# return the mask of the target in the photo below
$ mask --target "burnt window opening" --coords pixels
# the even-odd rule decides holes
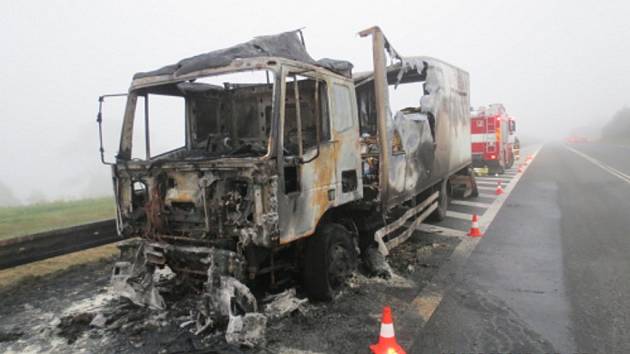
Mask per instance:
[[[141,181],[134,181],[132,184],[132,210],[136,210],[144,207],[148,200],[148,196],[147,187],[145,183]]]
[[[284,169],[284,182],[285,194],[293,193],[294,192],[298,192],[300,189],[299,177],[298,172],[298,166],[286,166]]]
[[[191,100],[192,112],[193,117],[198,117],[195,120],[196,125],[195,130],[197,140],[202,137],[206,137],[212,134],[216,134],[225,128],[221,124],[220,118],[222,111],[225,111],[225,106],[217,97],[213,97],[209,95],[203,99],[197,99]]]
[[[396,85],[392,84],[388,86],[388,93],[390,105],[390,108],[394,113],[399,111],[408,112],[420,112],[422,104],[422,97],[426,95],[427,93],[424,86],[424,81],[416,81],[412,82],[407,82]]]
[[[181,82],[152,86],[140,89],[132,93],[133,113],[126,117],[134,127],[132,140],[125,136],[126,141],[120,144],[130,146],[132,157],[143,159],[178,159],[221,156],[262,156],[266,154],[272,122],[275,81],[273,73],[263,69],[255,69],[228,73]],[[138,152],[144,152],[146,156],[141,156]]]
[[[374,91],[373,86],[370,82],[369,84],[364,84],[356,87],[356,93],[360,132],[363,135],[375,136],[377,134],[376,109],[374,99]]]
[[[194,90],[191,100],[191,132],[194,148],[212,155],[250,156],[261,156],[267,153],[267,147],[270,134],[273,114],[274,76],[272,72],[265,70],[249,70],[195,80],[195,84],[204,86]]]
[[[356,170],[345,170],[347,171],[342,171],[342,192],[344,193],[351,192],[357,190],[358,183],[357,180],[357,175]]]
[[[389,112],[393,120],[399,112],[411,117],[412,120],[424,120],[430,129],[433,140],[435,142],[436,119],[431,112],[431,93],[427,88],[426,76],[428,75],[426,66],[420,71],[413,69],[408,69],[401,73],[400,69],[388,68],[387,77],[388,86],[387,87]],[[372,76],[368,78],[357,82],[356,89],[357,105],[359,121],[360,135],[377,136],[377,115],[375,101],[374,82]]]
[[[314,79],[299,75],[292,75],[287,77],[285,99],[284,136],[284,144],[285,154],[290,155],[299,155],[301,146],[303,152],[318,145],[317,132],[319,124],[319,142],[325,142],[330,140],[330,122],[328,108],[328,99],[326,81]],[[298,127],[300,127],[302,140],[300,147]],[[299,105],[296,104],[296,100],[299,100]]]
[[[148,142],[145,147],[149,153],[150,158],[154,158],[169,154],[185,147],[186,145],[185,99],[181,96],[161,94],[148,94],[145,98],[148,104],[145,107],[146,120],[145,127],[148,131]]]
[[[255,139],[261,136],[259,127],[262,122],[264,122],[264,119],[259,119],[258,107],[259,101],[257,97],[249,97],[249,98],[241,100],[235,106],[235,113],[237,121],[236,136],[241,139]],[[264,107],[261,113],[264,114]]]

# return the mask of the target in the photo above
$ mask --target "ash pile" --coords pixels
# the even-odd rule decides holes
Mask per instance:
[[[272,295],[263,294],[256,297],[249,288],[234,277],[222,275],[211,257],[207,261],[208,267],[207,278],[203,281],[174,274],[167,265],[162,268],[148,266],[144,261],[144,253],[138,243],[121,243],[121,260],[113,266],[110,290],[113,299],[97,312],[79,313],[64,317],[59,324],[59,335],[67,339],[68,343],[72,343],[85,331],[99,331],[103,334],[123,334],[134,347],[141,348],[149,341],[161,341],[164,352],[173,353],[211,346],[215,348],[222,346],[226,352],[241,347],[249,348],[264,347],[266,343],[266,330],[268,322],[279,320],[293,313],[308,311],[307,299],[298,297],[295,288],[287,288]]]

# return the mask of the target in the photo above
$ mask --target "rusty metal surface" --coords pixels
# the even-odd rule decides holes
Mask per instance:
[[[390,181],[390,175],[384,171],[390,171],[390,148],[392,145],[390,141],[388,125],[389,121],[389,102],[387,85],[385,52],[386,40],[382,31],[377,27],[373,27],[360,33],[363,38],[368,35],[372,35],[373,67],[373,94],[376,117],[376,121],[378,138],[379,164],[379,198],[385,210],[390,199],[389,189]]]
[[[285,244],[310,235],[314,232],[322,216],[330,209],[362,198],[362,182],[360,178],[359,129],[356,118],[356,104],[349,94],[350,100],[345,101],[343,95],[335,95],[336,91],[352,93],[353,85],[351,80],[340,77],[333,77],[323,74],[315,73],[308,77],[325,82],[329,99],[326,109],[329,113],[328,119],[331,124],[330,137],[319,144],[319,156],[311,162],[297,166],[301,188],[299,192],[291,193],[279,193],[280,223],[280,243]],[[355,187],[351,190],[344,191],[344,171],[354,171],[358,179]],[[350,125],[342,125],[344,112],[351,115]],[[316,153],[315,148],[305,152],[305,159],[309,160]]]
[[[378,245],[380,252],[384,255],[388,255],[390,250],[403,243],[409,238],[418,225],[424,221],[437,207],[437,202],[435,202],[439,196],[439,192],[435,192],[421,203],[414,207],[406,211],[403,215],[393,222],[376,231],[374,237],[374,238]],[[400,234],[395,237],[390,238],[386,240],[385,238],[404,226],[406,227]],[[404,225],[404,224],[411,221],[411,225]]]

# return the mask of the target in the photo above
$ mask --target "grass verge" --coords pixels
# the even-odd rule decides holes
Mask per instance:
[[[114,218],[115,212],[115,208],[114,203],[111,197],[98,198],[70,201],[62,201],[15,207],[0,207],[0,239],[3,239],[30,234],[87,223],[94,221]]]

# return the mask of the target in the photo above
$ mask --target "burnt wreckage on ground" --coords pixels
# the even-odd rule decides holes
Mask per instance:
[[[471,171],[468,73],[448,64],[428,57],[402,57],[394,50],[377,26],[360,33],[373,39],[373,71],[353,75],[350,62],[328,59],[314,61],[306,51],[300,31],[260,37],[236,46],[199,55],[154,71],[135,74],[127,98],[119,151],[112,169],[117,208],[117,224],[120,235],[140,237],[137,257],[142,263],[116,269],[116,275],[125,278],[133,272],[147,274],[166,265],[180,277],[198,281],[209,303],[209,316],[229,317],[235,312],[257,311],[256,299],[249,290],[252,284],[280,287],[289,275],[301,281],[309,298],[328,301],[347,275],[355,269],[360,255],[368,267],[378,270],[378,259],[409,237],[415,226],[427,217],[444,218],[450,193],[469,195],[477,191]],[[179,97],[183,102],[183,118],[185,129],[183,146],[153,156],[150,130],[164,128],[150,123],[155,110],[149,104],[159,96]],[[391,112],[388,90],[409,83],[422,83],[417,94],[420,105]],[[145,142],[131,146],[142,124]],[[146,156],[137,159],[134,151],[142,148]]]

